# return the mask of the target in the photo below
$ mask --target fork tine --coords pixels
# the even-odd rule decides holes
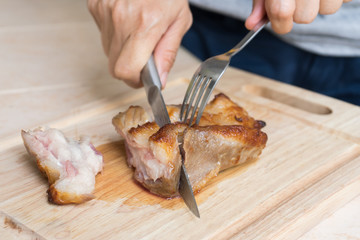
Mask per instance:
[[[203,94],[205,90],[209,84],[209,83],[211,80],[211,78],[209,77],[205,77],[205,81],[203,82],[198,94],[197,97],[195,104],[194,104],[192,113],[189,123],[190,126],[193,121],[196,111],[198,108],[200,100],[203,98]]]
[[[212,92],[215,86],[217,81],[212,80],[208,85],[204,96],[202,99],[201,105],[200,105],[197,116],[195,124],[198,125],[203,112],[205,107]]]
[[[185,109],[186,108],[188,107],[187,101],[189,100],[190,95],[193,91],[195,84],[200,76],[199,74],[194,74],[194,75],[191,81],[190,82],[185,94],[181,108],[180,115],[180,121],[183,121],[187,118],[183,118]]]
[[[202,83],[205,78],[200,74],[199,73],[197,80],[195,84],[195,86],[191,94],[191,97],[186,110],[184,119],[182,120],[187,121],[185,120],[189,118],[188,117],[191,111],[194,111],[194,108],[192,108],[195,97],[197,96],[199,91],[198,90]]]

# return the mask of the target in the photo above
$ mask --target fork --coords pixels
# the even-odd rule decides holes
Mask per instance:
[[[199,67],[194,74],[185,94],[180,113],[180,121],[185,122],[188,118],[189,114],[191,116],[189,122],[189,126],[193,122],[196,111],[197,113],[195,124],[199,124],[200,119],[207,102],[211,94],[217,83],[229,65],[231,58],[240,51],[263,29],[265,25],[270,21],[265,17],[235,46],[227,52],[210,58],[204,61]],[[201,101],[200,107],[198,108],[200,101]],[[195,104],[193,105],[194,100],[195,100]]]

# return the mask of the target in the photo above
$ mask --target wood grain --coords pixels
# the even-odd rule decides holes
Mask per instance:
[[[163,208],[172,209],[179,209],[184,207],[183,199],[179,198],[167,199],[152,194],[135,181],[134,177],[133,179],[134,169],[128,166],[126,160],[126,155],[124,141],[118,141],[101,145],[96,148],[104,155],[104,168],[101,174],[96,175],[96,187],[94,192],[96,199],[110,202],[114,202],[119,199],[128,199],[123,203],[130,207],[139,207],[149,205],[159,205]],[[209,183],[206,187],[202,189],[201,193],[196,194],[197,203],[200,204],[208,199],[208,197],[216,193],[217,185],[227,178],[243,173],[248,168],[257,162],[257,159],[245,163],[222,172],[218,177],[209,182]]]
[[[77,137],[83,134],[91,136],[95,144],[105,157],[105,167],[103,173],[98,175],[95,193],[96,199],[81,205],[57,206],[48,203],[46,197],[47,183],[30,160],[20,141],[15,141],[3,148],[0,158],[0,169],[7,169],[2,174],[4,180],[0,182],[0,209],[35,233],[47,239],[164,239],[170,236],[174,239],[225,239],[229,238],[252,239],[267,239],[293,237],[299,236],[323,218],[327,213],[336,209],[360,193],[359,182],[359,158],[360,154],[359,137],[352,118],[360,111],[358,107],[243,72],[229,69],[215,91],[222,91],[240,105],[246,108],[253,117],[267,121],[264,131],[270,136],[267,145],[258,161],[246,166],[235,167],[223,172],[196,196],[201,214],[201,220],[194,217],[180,199],[163,199],[149,193],[136,183],[132,177],[133,170],[126,165],[123,141],[111,124],[111,118],[119,111],[125,110],[130,103],[148,108],[144,93],[131,91],[117,98],[90,104],[77,113],[48,124],[61,128],[68,136]],[[187,80],[180,78],[171,82],[163,93],[167,103],[179,103],[187,86]],[[275,90],[285,95],[274,99],[269,92]],[[287,104],[289,97],[293,103],[301,99],[299,103]],[[253,88],[267,89],[267,93]]]

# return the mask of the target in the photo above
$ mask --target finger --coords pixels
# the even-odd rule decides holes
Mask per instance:
[[[296,7],[293,19],[295,23],[302,23],[306,24],[307,23],[311,23],[316,17],[319,11],[319,8],[320,0],[297,0],[296,3]]]
[[[129,15],[126,11],[124,13],[123,9],[128,9],[129,7],[128,2],[124,1],[117,1],[113,6],[111,14],[112,26],[109,25],[108,35],[109,46],[108,50],[109,70],[112,76],[116,78],[120,78],[119,74],[115,73],[116,66],[116,62],[118,61],[123,45],[129,38],[132,31],[138,27],[134,21],[128,21],[126,25],[124,23]],[[139,14],[136,11],[134,14],[135,15]]]
[[[87,3],[87,4],[89,11],[94,19],[96,24],[99,29],[100,29],[101,25],[100,17],[98,13],[98,1],[96,0],[88,0]]]
[[[120,35],[121,34],[116,32],[113,36],[111,40],[111,41],[108,54],[108,62],[109,70],[112,76],[116,78],[120,78],[116,75],[115,70],[115,66],[118,59],[119,58],[123,42],[120,36]]]
[[[189,10],[189,14],[182,19],[174,22],[168,29],[162,37],[155,48],[154,53],[155,62],[157,66],[163,89],[166,84],[168,74],[175,61],[178,49],[181,43],[181,40],[186,32],[190,27],[192,23],[192,17]]]
[[[266,14],[265,7],[265,0],[253,0],[253,7],[252,12],[248,18],[246,19],[245,26],[248,30],[252,30],[263,18]]]
[[[99,6],[99,13],[102,17],[101,34],[102,43],[105,54],[109,57],[109,53],[112,40],[114,33],[114,26],[112,18],[112,9],[113,9],[112,5],[113,1],[100,1]]]
[[[159,28],[155,28],[149,31],[143,31],[140,29],[129,36],[123,45],[118,58],[115,63],[113,73],[114,71],[114,77],[125,81],[129,86],[138,88],[142,86],[140,79],[140,73],[143,68],[150,57],[156,45],[160,38],[161,34],[158,29]]]
[[[343,4],[343,0],[320,0],[320,6],[319,13],[325,15],[332,14],[336,12],[342,5]]]
[[[273,29],[276,33],[283,34],[290,32],[292,28],[293,24],[293,15],[295,11],[295,0],[269,0],[265,2],[265,6],[266,12],[268,17],[271,22],[271,25]]]
[[[345,3],[353,1],[351,0],[344,0],[343,2]]]

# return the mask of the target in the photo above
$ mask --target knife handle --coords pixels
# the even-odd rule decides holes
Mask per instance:
[[[151,56],[146,64],[142,70],[140,76],[140,78],[146,90],[147,90],[154,85],[158,87],[161,91],[161,87],[162,88],[160,79],[159,74],[157,70],[153,56],[152,54]]]

